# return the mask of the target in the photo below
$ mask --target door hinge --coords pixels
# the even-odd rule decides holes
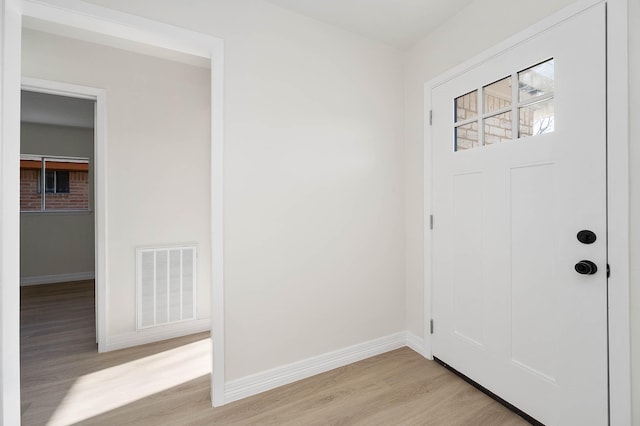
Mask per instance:
[[[429,124],[432,125],[433,123],[433,112],[431,109],[429,112]]]
[[[434,334],[434,321],[432,318],[430,321],[430,334]]]
[[[434,224],[434,219],[433,215],[430,215],[429,224],[430,231],[431,230],[433,230]]]

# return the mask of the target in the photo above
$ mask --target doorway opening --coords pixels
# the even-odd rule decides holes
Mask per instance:
[[[213,305],[212,324],[217,340],[213,347],[215,353],[211,380],[213,385],[212,400],[217,405],[224,403],[223,272],[222,233],[223,225],[222,180],[223,148],[223,43],[221,39],[93,5],[72,2],[64,7],[25,0],[5,5],[3,35],[7,45],[3,63],[6,90],[3,96],[3,173],[1,197],[3,204],[2,226],[5,244],[2,252],[3,272],[2,323],[8,326],[8,332],[3,334],[3,347],[8,346],[4,357],[2,393],[4,403],[3,418],[7,423],[16,423],[20,417],[19,378],[19,267],[18,250],[12,251],[6,248],[19,246],[19,177],[20,87],[30,86],[39,87],[31,78],[21,78],[21,62],[24,71],[25,58],[22,52],[21,30],[30,25],[43,25],[55,33],[58,29],[68,31],[65,35],[72,38],[80,32],[91,35],[100,40],[107,38],[124,42],[134,50],[158,47],[179,54],[183,53],[203,59],[210,65],[211,89],[202,91],[211,101],[210,115],[206,110],[201,111],[212,120],[207,140],[210,154],[198,157],[210,159],[210,175],[208,180],[211,184],[210,217],[206,219],[211,226],[206,235],[215,235],[210,253],[205,254],[212,264],[212,292]],[[95,269],[97,293],[100,304],[98,311],[98,349],[107,348],[112,339],[106,333],[107,312],[102,306],[106,300],[107,265],[106,240],[106,182],[97,180],[95,199],[97,205],[96,232],[97,255]],[[96,177],[105,172],[104,132],[105,128],[104,115],[106,108],[105,91],[83,87],[95,96],[97,105]],[[73,92],[66,84],[54,83],[47,91]],[[59,75],[44,75],[40,78],[61,79]],[[51,60],[62,60],[59,55]]]
[[[74,287],[90,287],[90,292],[94,293],[96,247],[95,240],[95,127],[95,98],[88,96],[78,97],[42,92],[32,87],[21,91],[20,192],[20,210],[21,214],[20,239],[21,256],[20,273],[22,293],[34,294],[45,293],[63,287],[62,282],[72,291]],[[94,326],[93,343],[98,342],[97,333]],[[94,319],[97,308],[91,303]]]
[[[97,312],[96,269],[97,250],[96,239],[96,150],[98,140],[96,131],[97,97],[92,91],[51,82],[26,79],[21,92],[20,143],[20,297],[22,388],[23,407],[30,404],[31,395],[40,382],[39,373],[33,374],[44,361],[65,354],[72,356],[82,353],[97,353],[99,337]]]

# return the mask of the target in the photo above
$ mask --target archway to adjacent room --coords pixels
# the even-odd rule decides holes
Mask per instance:
[[[79,2],[68,2],[62,7],[29,1],[10,0],[5,2],[4,31],[5,40],[3,95],[3,152],[1,160],[4,171],[2,180],[3,200],[3,230],[12,232],[3,232],[3,285],[7,287],[2,299],[3,323],[8,332],[3,334],[3,374],[9,365],[19,366],[18,334],[19,324],[18,308],[20,272],[17,251],[19,244],[19,180],[20,88],[27,86],[36,91],[48,91],[87,96],[82,90],[59,86],[52,88],[41,82],[21,81],[20,74],[21,29],[23,20],[34,20],[64,28],[71,32],[81,31],[95,34],[97,38],[109,37],[141,47],[158,48],[202,58],[209,63],[211,82],[210,102],[211,106],[210,159],[211,189],[211,253],[206,262],[211,264],[212,321],[213,347],[212,402],[218,405],[224,401],[224,385],[222,233],[222,145],[223,43],[220,39]],[[105,182],[100,177],[102,164],[106,137],[100,140],[100,123],[96,122],[96,147],[96,263],[96,279],[98,339],[100,351],[108,345],[108,333],[105,329],[107,312],[101,306],[106,302],[108,262],[105,241],[107,207]],[[3,377],[3,419],[11,423],[19,422],[19,369],[10,367],[13,372]],[[101,93],[91,93],[100,111]],[[8,247],[13,247],[16,253],[9,252]],[[15,255],[15,263],[9,260]]]

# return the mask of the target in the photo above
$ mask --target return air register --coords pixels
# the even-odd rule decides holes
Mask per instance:
[[[137,289],[137,326],[138,330],[146,328],[195,319],[196,315],[196,246],[176,246],[174,247],[142,248],[136,249]]]

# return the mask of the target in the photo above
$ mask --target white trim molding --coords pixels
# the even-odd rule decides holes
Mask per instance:
[[[132,332],[107,337],[107,342],[104,349],[104,352],[112,351],[170,339],[197,333],[209,331],[211,324],[211,320],[207,318],[176,323],[148,328]]]
[[[278,367],[228,382],[225,388],[225,404],[248,397],[285,385],[350,364],[406,346],[419,353],[422,353],[421,339],[411,333],[404,331],[324,354]]]
[[[428,359],[432,359],[431,354],[430,348],[425,347],[425,343],[424,339],[408,331],[405,334],[405,345],[417,353]]]
[[[20,107],[20,85],[21,31],[22,21],[19,0],[0,0],[0,196],[0,424],[9,425],[19,425],[21,413],[20,404],[20,384],[19,305],[20,295],[19,282],[20,278],[19,241],[19,228],[20,224],[19,205]]]
[[[102,35],[110,36],[152,46],[159,47],[203,58],[212,58],[212,50],[219,49],[223,43],[222,39],[138,16],[76,0],[22,0],[22,15]]]
[[[95,271],[90,278],[81,278],[73,279],[73,274],[64,274],[59,277],[60,281],[54,276],[43,276],[41,280],[51,280],[37,282],[37,277],[21,279],[21,285],[61,282],[95,278],[95,290],[96,328],[98,351],[103,352],[106,345],[107,306],[106,249],[107,243],[106,238],[107,232],[106,211],[107,207],[106,192],[106,146],[107,140],[106,93],[104,89],[55,81],[26,77],[22,77],[21,86],[23,90],[69,97],[92,100],[96,102],[94,134],[94,229],[95,239],[94,258]],[[70,279],[65,279],[67,275],[71,275]]]
[[[224,61],[224,46],[221,41],[212,48],[211,57],[211,112],[212,116],[211,125],[212,144],[211,149],[211,251],[212,284],[211,295],[212,334],[211,338],[213,361],[211,380],[212,396],[212,405],[216,407],[224,404],[225,384],[225,337],[224,270],[224,128],[223,112],[224,108]]]
[[[430,327],[432,299],[431,255],[432,251],[431,234],[428,225],[431,209],[432,149],[431,130],[428,120],[431,103],[431,90],[437,86],[496,56],[519,43],[597,4],[606,3],[607,11],[607,124],[608,262],[612,271],[608,283],[609,408],[611,425],[624,425],[632,423],[631,408],[630,310],[629,211],[629,100],[628,5],[627,0],[581,0],[569,6],[429,81],[424,85],[425,126],[424,139],[424,218],[425,224],[424,247],[425,258],[424,297],[424,346],[427,358],[432,358]]]
[[[630,277],[630,256],[629,249],[630,213],[629,192],[630,188],[629,159],[630,136],[629,131],[629,65],[628,14],[629,4],[627,0],[607,0],[607,182],[608,204],[608,263],[612,269],[608,282],[609,319],[609,381],[610,425],[624,425],[640,422],[638,418],[632,419],[631,380]],[[634,414],[640,417],[640,411]]]
[[[79,281],[90,280],[95,279],[95,274],[92,270],[88,272],[83,272],[49,275],[45,275],[26,277],[21,277],[20,282],[20,286],[30,286],[35,285],[59,283]]]

